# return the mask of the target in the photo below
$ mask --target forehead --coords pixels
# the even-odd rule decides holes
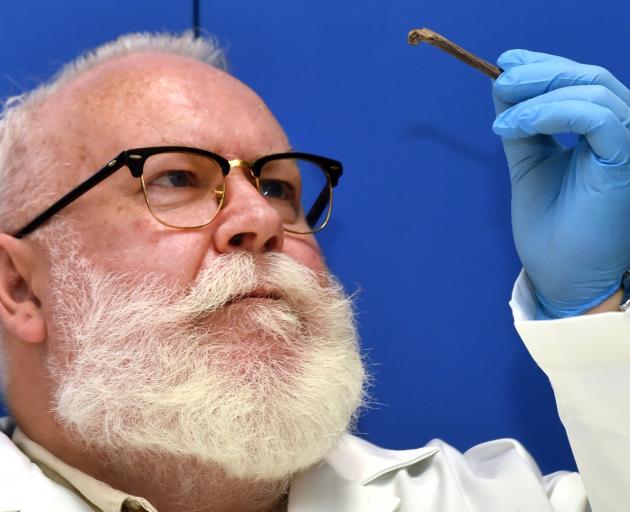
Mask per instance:
[[[231,158],[253,159],[264,154],[287,150],[288,144],[285,134],[263,101],[250,89],[238,80],[224,72],[200,62],[180,56],[147,53],[133,55],[102,64],[80,76],[62,89],[51,102],[46,119],[50,129],[62,134],[68,142],[61,148],[87,156],[93,166],[101,165],[122,150],[134,147],[175,144],[199,147],[212,150]]]

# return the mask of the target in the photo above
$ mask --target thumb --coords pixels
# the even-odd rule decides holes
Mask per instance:
[[[494,83],[493,81],[492,98],[496,114],[498,115],[505,111],[513,105],[500,98],[496,93],[494,89]]]

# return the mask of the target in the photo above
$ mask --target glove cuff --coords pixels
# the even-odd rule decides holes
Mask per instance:
[[[537,303],[535,318],[537,320],[544,320],[557,319],[578,316],[583,314],[599,305],[605,301],[618,291],[622,283],[616,283],[607,291],[585,303],[573,308],[559,308],[553,305],[537,292],[535,292]]]

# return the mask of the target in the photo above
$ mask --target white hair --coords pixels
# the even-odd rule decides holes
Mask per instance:
[[[178,35],[159,33],[134,33],[121,36],[115,40],[88,51],[63,66],[56,75],[33,90],[9,98],[0,105],[0,232],[12,233],[36,215],[51,202],[57,199],[64,191],[55,189],[53,174],[47,172],[54,162],[49,145],[40,141],[36,144],[31,143],[38,128],[37,111],[52,95],[66,84],[103,63],[132,54],[143,53],[160,53],[178,55],[194,59],[223,70],[227,68],[224,52],[213,37],[195,38],[191,31]],[[0,343],[0,392],[5,389],[6,363],[3,351],[3,343]],[[50,228],[54,228],[55,222],[49,222],[46,226],[34,233],[33,237],[43,242],[50,233]],[[3,329],[0,329],[0,337],[4,338]]]

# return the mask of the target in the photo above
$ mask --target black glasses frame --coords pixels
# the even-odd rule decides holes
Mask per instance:
[[[14,237],[21,238],[32,232],[64,208],[123,167],[127,167],[134,178],[141,178],[145,162],[148,157],[161,153],[182,152],[195,154],[211,158],[218,163],[225,178],[230,171],[231,167],[238,166],[248,167],[255,178],[259,178],[264,165],[271,161],[292,158],[307,160],[318,165],[327,175],[331,188],[336,186],[343,171],[341,162],[321,156],[298,152],[291,152],[277,153],[264,156],[250,163],[243,161],[230,161],[220,155],[198,148],[182,146],[159,146],[130,149],[123,151],[90,177],[62,197],[24,226],[14,233]],[[326,187],[316,200],[313,206],[306,216],[309,225],[320,217],[330,199],[330,191]],[[231,162],[238,162],[234,166]]]

